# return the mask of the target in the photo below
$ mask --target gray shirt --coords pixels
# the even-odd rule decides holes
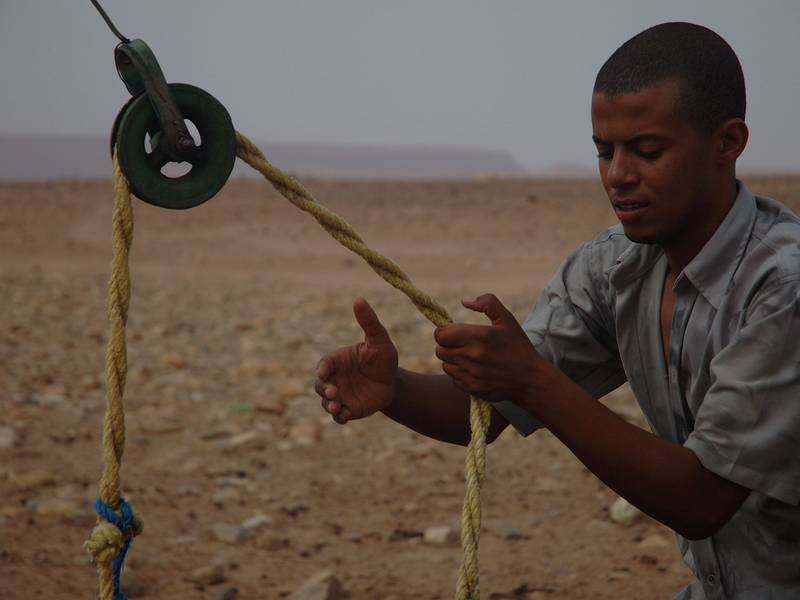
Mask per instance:
[[[660,329],[660,300],[667,268],[666,258],[660,247],[629,242],[619,225],[607,230],[569,256],[546,287],[523,327],[539,352],[594,397],[600,398],[627,380],[654,433],[692,450],[706,468],[753,491],[728,523],[709,539],[690,541],[678,536],[679,550],[698,578],[675,599],[800,599],[800,219],[775,200],[753,196],[740,181],[736,201],[714,235],[674,281],[675,301],[667,365],[664,360]],[[530,433],[537,425],[530,415],[508,402],[497,407],[522,433]]]

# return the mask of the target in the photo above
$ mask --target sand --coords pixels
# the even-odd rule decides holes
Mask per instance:
[[[458,528],[463,494],[463,448],[426,440],[379,415],[340,427],[323,414],[313,391],[314,366],[322,354],[361,339],[349,308],[358,295],[371,300],[399,347],[402,367],[437,373],[431,326],[402,295],[380,280],[361,260],[336,244],[310,217],[298,211],[260,181],[231,181],[217,198],[189,212],[167,212],[136,201],[131,271],[133,292],[128,333],[130,371],[126,395],[127,441],[122,473],[123,493],[145,520],[145,531],[131,546],[123,588],[130,598],[286,598],[317,572],[332,570],[351,599],[452,598],[460,552],[458,546],[427,544],[422,533],[434,526]],[[101,470],[99,446],[104,402],[105,285],[110,264],[111,182],[60,181],[44,184],[0,184],[0,598],[91,598],[97,578],[81,545],[95,523],[90,505]],[[460,297],[493,291],[522,320],[567,251],[615,221],[597,181],[487,180],[453,182],[305,182],[319,200],[347,219],[373,247],[396,260],[420,287],[441,301],[458,320],[481,321],[459,306]],[[611,521],[608,509],[617,498],[546,431],[524,439],[509,428],[489,449],[480,558],[483,598],[560,599],[669,598],[691,579],[669,530],[644,516],[627,527]],[[800,207],[800,178],[750,179],[751,189]],[[603,401],[639,426],[646,426],[629,392],[622,388]]]

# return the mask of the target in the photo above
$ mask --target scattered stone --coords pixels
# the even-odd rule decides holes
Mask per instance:
[[[201,488],[197,485],[193,484],[185,484],[176,486],[174,494],[181,497],[190,496],[199,496],[202,492]]]
[[[321,427],[318,421],[312,418],[307,418],[297,421],[290,429],[288,435],[289,439],[294,443],[300,446],[309,446],[313,445],[321,439]]]
[[[60,404],[66,400],[66,391],[62,386],[49,386],[43,389],[41,393],[37,397],[37,402],[42,405],[49,406]]]
[[[557,479],[546,476],[540,476],[535,479],[534,486],[535,490],[546,493],[554,493],[563,491],[565,489],[565,485]]]
[[[75,515],[80,511],[75,501],[62,498],[57,498],[51,497],[46,499],[37,500],[32,503],[34,509],[37,515],[44,516],[71,517]]]
[[[264,398],[259,398],[253,401],[253,406],[256,411],[280,416],[284,414],[286,407],[285,403],[281,400],[273,397],[266,397]]]
[[[519,540],[529,540],[531,536],[518,529],[514,528],[511,528],[506,531],[504,535],[505,539],[512,541]]]
[[[236,524],[217,523],[212,526],[212,532],[215,539],[222,542],[232,544],[239,544],[246,540],[248,536],[248,532],[243,526]]]
[[[296,517],[304,512],[308,511],[308,506],[299,503],[297,504],[287,505],[282,507],[282,511],[292,518]]]
[[[616,523],[627,527],[639,520],[643,513],[639,509],[632,505],[626,500],[620,497],[612,505],[610,509],[610,516],[612,521]]]
[[[460,540],[459,532],[448,526],[434,526],[426,529],[423,534],[423,539],[426,544],[437,546],[456,546],[459,544]]]
[[[4,449],[11,448],[14,444],[16,440],[16,433],[14,429],[10,426],[0,425],[0,449]]]
[[[221,591],[217,596],[217,600],[233,600],[238,597],[239,592],[237,587],[232,587]]]
[[[671,543],[663,536],[658,534],[653,534],[641,540],[638,545],[642,550],[654,550],[671,547]]]
[[[258,514],[246,520],[242,523],[242,527],[249,532],[259,530],[272,524],[273,521],[271,517],[263,514]]]
[[[183,421],[177,417],[163,416],[149,418],[140,422],[139,426],[142,432],[148,434],[163,434],[178,433],[184,431],[185,425]]]
[[[210,564],[197,568],[190,572],[189,576],[189,580],[194,583],[201,586],[210,585],[217,585],[226,581],[226,577],[223,565],[221,564],[212,562]]]
[[[20,489],[30,489],[53,484],[55,483],[55,479],[50,471],[42,469],[34,469],[23,473],[15,474],[13,478],[14,484]]]
[[[291,594],[290,600],[343,600],[347,597],[346,593],[337,577],[329,570],[325,570],[317,573]]]
[[[397,456],[397,450],[393,448],[389,448],[384,450],[383,450],[373,456],[373,460],[377,462],[386,462],[390,461]]]
[[[171,367],[177,369],[182,369],[186,367],[186,363],[184,359],[179,355],[175,352],[167,352],[162,355],[160,361],[162,365]]]
[[[301,396],[309,392],[309,387],[304,380],[297,378],[286,378],[278,384],[275,391],[279,398],[287,400]]]
[[[615,528],[614,527],[613,524],[606,521],[601,520],[597,519],[592,519],[586,523],[585,528],[587,532],[594,533],[601,535],[605,535]]]
[[[240,433],[240,429],[235,424],[222,424],[206,431],[202,436],[202,440],[215,440],[232,436]]]
[[[241,499],[241,491],[235,488],[228,487],[215,491],[212,496],[212,502],[219,508],[221,508],[227,504],[238,503]]]
[[[648,554],[644,554],[639,557],[639,562],[642,564],[653,566],[657,565],[659,562],[658,558]]]
[[[417,539],[422,538],[424,534],[420,531],[414,529],[410,529],[399,527],[393,530],[389,537],[388,541],[393,542]]]
[[[630,577],[630,572],[626,569],[615,568],[611,570],[607,578],[611,581],[621,579],[626,579]]]
[[[223,450],[227,452],[258,450],[262,450],[266,448],[268,439],[260,431],[247,431],[233,436],[223,442]]]

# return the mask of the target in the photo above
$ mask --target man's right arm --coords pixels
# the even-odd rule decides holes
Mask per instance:
[[[469,396],[457,387],[449,376],[421,374],[398,368],[396,383],[396,392],[394,400],[381,412],[395,421],[421,434],[441,441],[466,446],[470,439],[469,414]],[[489,428],[487,432],[487,442],[493,442],[508,424],[507,420],[493,408]]]

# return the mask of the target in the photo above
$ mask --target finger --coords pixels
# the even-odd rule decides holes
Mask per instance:
[[[316,374],[319,379],[324,381],[330,378],[334,374],[335,370],[335,362],[332,356],[331,355],[324,357],[318,362],[316,370]]]
[[[452,363],[444,362],[442,364],[442,370],[449,376],[455,380],[459,380],[467,376],[467,372],[462,368],[458,365]]]
[[[471,346],[464,346],[457,348],[448,348],[436,345],[435,354],[441,361],[463,366],[471,363],[478,362],[479,358],[479,351],[475,348]]]
[[[490,327],[483,325],[461,324],[449,324],[437,328],[434,333],[434,338],[439,345],[450,348],[458,348],[477,340],[482,341],[486,340],[490,333]]]
[[[484,294],[474,299],[462,299],[462,304],[468,309],[483,313],[487,316],[494,325],[506,322],[512,321],[516,324],[516,320],[513,315],[501,302],[494,294]]]
[[[365,334],[365,340],[368,345],[380,345],[391,344],[391,339],[388,333],[384,327],[380,322],[374,310],[365,299],[359,298],[354,302],[353,309],[355,317]]]
[[[328,400],[330,401],[325,401],[327,405],[326,408],[327,412],[333,415],[341,413],[343,407],[342,407],[341,403],[337,400]]]
[[[315,383],[315,391],[318,395],[324,399],[331,399],[335,398],[338,393],[338,388],[333,384],[326,383],[320,379],[317,379]]]

